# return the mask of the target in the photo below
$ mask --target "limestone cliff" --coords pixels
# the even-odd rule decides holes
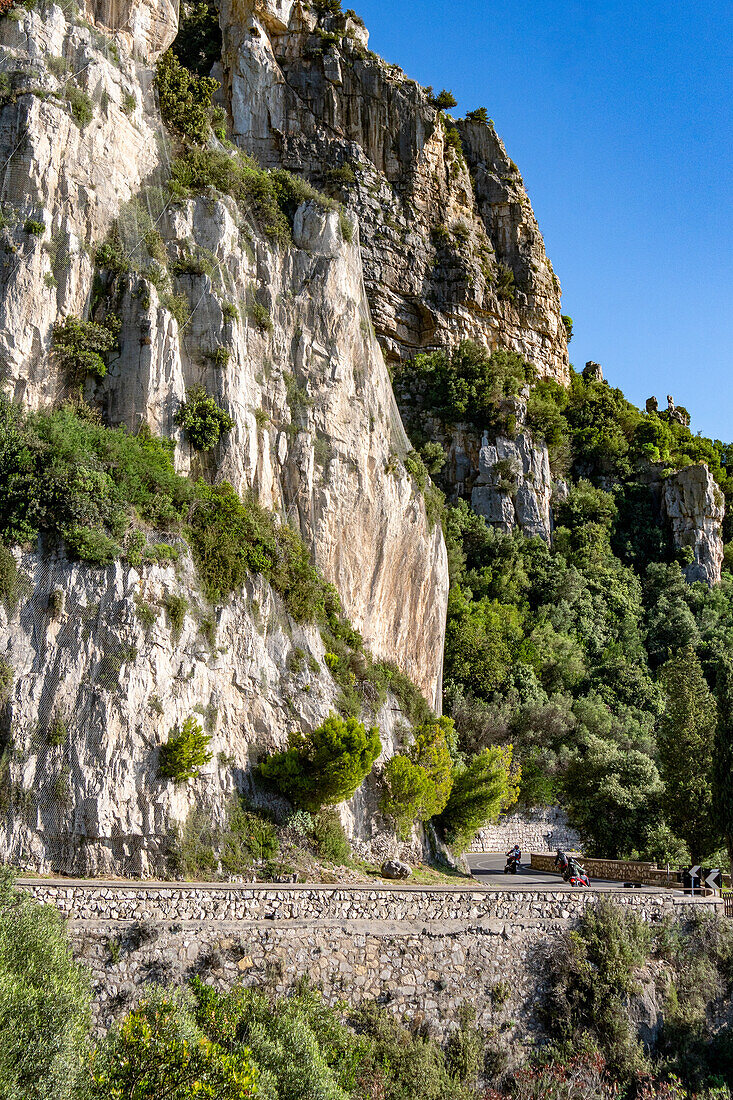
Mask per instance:
[[[211,472],[230,479],[238,490],[253,487],[262,501],[298,523],[318,565],[339,590],[347,613],[376,654],[396,660],[438,706],[448,572],[441,532],[427,522],[424,505],[406,475],[387,472],[389,456],[409,449],[369,317],[358,244],[342,240],[337,217],[306,205],[296,215],[292,247],[279,249],[247,225],[229,200],[155,201],[167,176],[170,153],[151,86],[151,60],[172,38],[174,29],[155,4],[152,15],[132,4],[126,16],[122,9],[97,13],[106,34],[52,6],[43,14],[21,10],[19,20],[2,22],[4,58],[11,76],[0,128],[5,221],[0,289],[0,355],[6,392],[32,407],[48,405],[64,393],[49,350],[53,323],[65,315],[85,316],[93,287],[93,253],[120,212],[134,221],[128,251],[132,255],[154,222],[168,250],[168,262],[205,251],[209,274],[180,273],[172,289],[187,296],[187,320],[182,325],[162,303],[152,283],[133,274],[115,288],[123,324],[119,354],[102,386],[87,388],[86,398],[103,409],[108,422],[180,436],[172,421],[188,387],[199,382],[218,397],[236,423]],[[73,114],[80,95],[87,99],[92,117],[83,125]],[[238,321],[224,316],[223,303],[234,300]],[[189,466],[185,446],[178,446],[178,467]],[[43,231],[25,232],[29,218]]]
[[[4,393],[31,409],[50,408],[69,392],[51,349],[53,326],[65,317],[101,316],[113,309],[123,326],[105,379],[85,383],[85,398],[110,423],[174,438],[176,467],[211,480],[226,478],[300,528],[316,564],[337,588],[347,614],[375,656],[395,660],[439,709],[448,579],[445,549],[439,525],[429,522],[421,493],[394,457],[410,450],[370,318],[356,221],[351,238],[337,212],[308,201],[295,212],[291,243],[277,245],[258,228],[257,220],[225,196],[172,200],[166,190],[172,152],[152,86],[154,57],[174,38],[177,17],[172,5],[136,2],[93,4],[83,18],[54,4],[1,21],[0,142],[0,366]],[[289,621],[275,594],[260,579],[220,609],[206,606],[185,554],[179,567],[85,567],[41,546],[23,557],[24,582],[17,607],[0,612],[0,655],[14,673],[3,731],[1,855],[37,869],[144,874],[160,870],[165,837],[196,801],[220,821],[233,788],[244,789],[251,759],[282,744],[293,726],[313,727],[333,708],[339,690],[325,667],[319,635]],[[174,789],[157,780],[156,750],[172,726],[199,707],[211,723],[215,756],[198,785]],[[217,451],[203,457],[191,451],[174,418],[192,385],[204,385],[235,423]],[[374,849],[376,795],[367,788],[343,811],[351,833],[363,854],[381,855],[385,836]],[[94,256],[114,225],[121,236],[127,268],[114,276],[95,268]],[[405,725],[392,698],[377,716],[386,753],[394,751]],[[151,233],[158,242],[164,282],[140,273],[135,255]],[[160,609],[170,594],[184,594],[191,608],[178,638]],[[58,715],[67,733],[63,747],[48,745],[46,730]],[[146,630],[136,611],[139,601],[156,609],[156,624]],[[64,611],[55,619],[47,611],[50,591],[63,593]],[[293,650],[305,652],[308,668],[291,660]]]
[[[560,312],[560,292],[520,175],[491,124],[469,121],[455,124],[432,104],[429,92],[367,50],[368,34],[360,21],[347,15],[321,17],[299,0],[223,0],[220,16],[224,39],[223,76],[235,142],[269,165],[280,165],[306,175],[319,186],[334,189],[359,216],[365,279],[375,327],[388,356],[395,360],[425,349],[470,337],[491,348],[501,344],[521,352],[537,366],[541,376],[568,380],[567,339]]]
[[[98,571],[66,560],[62,554],[26,554],[19,559],[26,595],[14,609],[0,608],[0,652],[14,674],[0,729],[0,745],[13,747],[0,762],[0,859],[41,872],[53,870],[82,875],[118,874],[146,876],[164,874],[172,831],[195,808],[204,811],[214,827],[223,826],[234,791],[251,792],[250,767],[266,754],[283,746],[292,727],[314,729],[334,708],[338,690],[324,662],[324,647],[316,628],[297,626],[267,584],[255,577],[242,593],[214,612],[200,595],[190,559],[185,555],[177,565],[148,566],[139,571],[119,564]],[[212,758],[196,779],[179,785],[159,777],[159,751],[172,729],[193,714],[211,737]],[[400,850],[378,817],[374,778],[344,808],[343,817],[357,851],[377,860]],[[383,743],[382,761],[399,745],[401,714],[391,696],[375,716]],[[165,608],[172,595],[187,602],[181,623],[173,623]]]
[[[705,464],[687,466],[663,480],[661,499],[663,517],[670,525],[675,545],[680,549],[688,548],[693,558],[685,570],[688,582],[702,581],[711,586],[720,583],[723,554],[722,524],[724,516],[724,497],[708,468]]]

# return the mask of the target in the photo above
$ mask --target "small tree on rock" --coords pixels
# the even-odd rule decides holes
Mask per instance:
[[[333,712],[312,734],[294,730],[290,735],[288,750],[270,756],[260,766],[260,775],[274,784],[294,805],[316,813],[322,806],[336,804],[350,798],[368,775],[381,750],[378,727],[367,729],[354,717],[344,719]]]
[[[388,788],[382,801],[382,811],[395,820],[400,837],[406,838],[414,822],[425,821],[442,812],[448,801],[453,783],[452,772],[452,763],[444,728],[436,722],[429,722],[415,729],[415,738],[407,753],[395,755],[386,763],[385,772]]]

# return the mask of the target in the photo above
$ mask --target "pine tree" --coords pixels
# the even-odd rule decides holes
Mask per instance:
[[[733,664],[729,656],[720,658],[717,673],[717,691],[718,719],[715,739],[713,805],[717,825],[725,840],[732,871],[733,871]]]
[[[665,789],[663,801],[666,817],[674,832],[685,840],[689,847],[693,862],[697,862],[716,848],[721,841],[713,813],[713,755],[717,717],[715,700],[708,686],[699,660],[693,648],[688,647],[682,650],[661,669],[661,682],[667,696],[667,704],[661,719],[658,734],[659,766]]]

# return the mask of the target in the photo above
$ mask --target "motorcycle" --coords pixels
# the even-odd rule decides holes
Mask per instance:
[[[521,852],[513,850],[507,853],[507,859],[504,871],[505,874],[517,874],[520,869]]]
[[[570,858],[567,869],[563,876],[564,880],[568,882],[573,888],[578,887],[590,887],[590,881],[588,876],[584,869],[578,862]]]

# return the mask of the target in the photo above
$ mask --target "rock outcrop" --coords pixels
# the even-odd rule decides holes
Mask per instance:
[[[222,827],[234,792],[251,792],[251,766],[267,753],[285,746],[291,728],[313,729],[333,710],[339,690],[324,662],[324,647],[317,629],[292,622],[279,598],[262,579],[255,579],[214,613],[200,594],[190,558],[186,555],[175,565],[148,566],[139,571],[119,564],[94,570],[58,555],[25,554],[19,560],[25,596],[12,612],[0,607],[0,653],[14,676],[0,731],[0,747],[12,749],[0,757],[0,859],[29,869],[91,875],[118,873],[146,876],[164,873],[172,834],[194,808],[205,812],[213,828]],[[211,738],[212,758],[195,780],[177,784],[158,775],[159,748],[189,716],[195,717]],[[379,796],[367,788],[344,808],[344,822],[359,853],[378,860],[403,853],[374,811]],[[391,696],[377,714],[385,761],[398,748],[404,721]],[[171,622],[171,597],[184,598],[182,623]],[[359,812],[359,802],[369,801],[372,813]],[[60,605],[54,604],[52,593],[63,593]]]
[[[550,263],[519,172],[490,124],[472,121],[455,123],[434,106],[427,91],[367,50],[368,34],[359,20],[346,15],[320,18],[308,5],[280,0],[224,0],[220,16],[224,39],[223,76],[235,142],[267,164],[288,167],[343,198],[359,218],[366,285],[376,331],[389,358],[397,360],[421,350],[473,338],[489,347],[508,346],[528,356],[543,377],[568,380],[567,338],[560,311],[560,288]]]
[[[662,514],[670,525],[675,545],[681,549],[687,548],[692,552],[693,560],[687,565],[685,572],[688,582],[702,581],[711,586],[720,583],[723,557],[722,523],[724,516],[724,497],[705,463],[686,467],[664,479],[662,487]]]
[[[517,527],[528,537],[539,536],[549,543],[551,539],[552,525],[551,499],[552,485],[547,447],[543,444],[535,444],[529,432],[523,431],[513,439],[497,436],[493,443],[489,442],[489,432],[484,433],[479,456],[479,471],[471,491],[471,503],[474,511],[485,518],[487,522],[509,533]]]
[[[24,10],[19,22],[2,24],[2,37],[18,73],[0,126],[0,157],[8,161],[2,198],[12,212],[2,233],[5,251],[0,284],[0,352],[7,393],[33,408],[50,405],[65,390],[49,352],[53,324],[64,315],[83,316],[90,299],[94,272],[92,254],[120,213],[130,229],[128,253],[132,256],[155,221],[172,265],[195,249],[205,255],[208,274],[181,273],[172,289],[187,296],[188,319],[180,326],[150,281],[132,273],[115,288],[122,325],[119,354],[102,385],[87,388],[87,399],[103,408],[108,423],[141,426],[181,439],[173,418],[190,385],[205,384],[236,422],[210,473],[230,479],[239,491],[253,487],[262,501],[299,525],[319,567],[338,588],[347,613],[376,655],[395,660],[438,707],[448,580],[441,530],[428,523],[422,499],[405,474],[387,472],[390,455],[410,450],[370,321],[356,227],[353,245],[343,239],[338,216],[306,204],[296,214],[292,247],[280,249],[258,234],[231,200],[169,202],[159,192],[167,177],[168,146],[151,87],[152,71],[133,60],[121,30],[111,39],[67,17],[54,6],[48,19]],[[82,127],[74,120],[67,98],[67,65],[79,74],[79,91],[89,99],[92,119]],[[64,62],[49,67],[31,83],[30,67],[56,57]],[[44,224],[40,236],[23,232],[29,216]],[[147,28],[132,44],[137,54],[150,47]],[[187,470],[191,458],[183,444],[177,452],[178,469]],[[234,303],[237,319],[224,315],[224,302]],[[157,49],[168,40],[161,29]]]

